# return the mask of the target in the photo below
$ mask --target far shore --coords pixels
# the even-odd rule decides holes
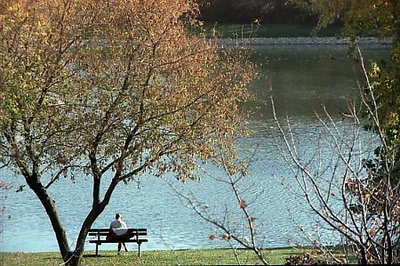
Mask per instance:
[[[324,37],[276,37],[272,38],[239,38],[235,39],[227,38],[222,38],[217,41],[224,46],[233,46],[244,47],[248,46],[252,47],[257,46],[270,46],[273,48],[275,47],[286,46],[348,46],[351,42],[351,38]],[[381,48],[390,47],[392,44],[392,38],[390,37],[383,38],[371,37],[361,37],[356,39],[357,44],[361,47],[370,48]]]

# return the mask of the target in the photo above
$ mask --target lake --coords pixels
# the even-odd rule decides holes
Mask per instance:
[[[240,140],[239,151],[243,158],[254,153],[248,176],[238,184],[251,213],[256,219],[259,243],[263,247],[280,247],[307,243],[304,235],[300,232],[300,228],[307,228],[312,236],[321,233],[327,243],[337,243],[338,239],[320,226],[305,206],[302,198],[288,191],[287,186],[293,184],[292,173],[288,168],[276,146],[278,138],[274,122],[271,116],[270,96],[273,95],[279,118],[288,115],[302,147],[311,150],[316,149],[315,135],[321,131],[321,126],[314,115],[314,111],[322,112],[322,103],[345,128],[346,122],[341,122],[339,112],[346,109],[346,100],[357,99],[357,85],[356,78],[362,79],[359,66],[347,57],[347,48],[343,46],[333,47],[312,47],[287,46],[289,47],[259,48],[253,51],[252,58],[261,65],[260,78],[252,83],[249,89],[255,94],[255,100],[243,107],[255,110],[250,123],[251,135]],[[145,175],[127,185],[121,184],[116,190],[108,207],[95,223],[94,227],[108,227],[116,212],[120,212],[130,227],[148,227],[149,241],[143,245],[143,250],[226,247],[228,243],[220,238],[221,233],[198,217],[192,209],[187,207],[187,203],[178,197],[176,189],[197,199],[200,207],[207,205],[209,215],[225,221],[227,226],[245,229],[243,219],[232,192],[227,184],[218,180],[226,178],[223,172],[206,164],[201,175],[201,181],[190,181],[185,184],[175,182],[172,175],[161,178]],[[1,178],[13,184],[13,189],[7,193],[1,192],[2,204],[6,207],[1,223],[3,230],[0,251],[58,251],[56,240],[45,212],[38,201],[29,189],[16,193],[19,186],[24,185],[23,180],[12,178],[11,174],[3,169],[0,173]],[[51,189],[72,245],[84,218],[90,207],[90,181],[83,179],[73,181],[62,179]],[[380,59],[388,57],[388,51],[384,49],[371,49],[365,51],[366,58]],[[116,249],[115,245],[102,245],[100,249]],[[215,234],[218,239],[212,240],[208,239],[210,234]],[[94,249],[94,245],[87,244],[86,249]]]

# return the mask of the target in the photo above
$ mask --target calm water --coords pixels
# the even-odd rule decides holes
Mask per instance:
[[[297,137],[305,150],[312,150],[316,147],[315,136],[322,130],[313,113],[315,109],[321,111],[321,103],[334,114],[346,108],[346,99],[356,98],[357,92],[356,78],[360,77],[359,70],[347,56],[346,48],[329,49],[325,48],[315,48],[299,49],[292,47],[284,49],[261,49],[254,52],[253,59],[262,65],[262,72],[259,80],[255,81],[250,88],[256,96],[256,100],[247,107],[256,109],[250,125],[254,133],[248,138],[241,140],[239,151],[244,157],[251,154],[256,150],[248,177],[239,184],[244,198],[249,204],[249,210],[257,219],[259,243],[266,247],[276,247],[305,243],[304,237],[299,231],[299,227],[309,227],[310,233],[317,233],[316,228],[321,228],[315,222],[312,215],[302,205],[302,199],[289,192],[286,187],[293,184],[292,174],[284,162],[276,145],[277,141],[276,129],[271,118],[270,95],[274,96],[279,115],[289,115]],[[115,192],[109,206],[96,222],[94,227],[107,227],[116,212],[121,212],[129,226],[147,227],[149,231],[149,242],[144,245],[144,249],[167,249],[217,247],[228,245],[223,240],[208,240],[210,234],[219,234],[214,228],[201,220],[177,195],[176,191],[168,184],[172,182],[180,191],[194,196],[202,205],[207,204],[209,214],[220,219],[226,218],[227,224],[240,227],[241,216],[233,195],[226,184],[217,180],[225,177],[220,170],[205,164],[201,182],[193,181],[184,185],[174,182],[172,176],[167,176],[161,179],[151,176],[143,176],[140,180],[125,185],[121,184]],[[12,181],[14,186],[10,192],[1,195],[3,204],[6,208],[3,218],[0,251],[58,251],[57,244],[47,217],[39,202],[28,188],[22,193],[13,192],[20,186],[24,184],[22,180],[12,178],[10,173],[0,169],[0,176],[7,181]],[[90,207],[90,180],[81,179],[74,182],[67,180],[61,180],[49,191],[54,195],[72,245],[84,218]],[[387,57],[387,50],[368,50],[367,57],[378,59]],[[338,240],[325,231],[324,238],[326,242],[334,242]],[[100,249],[115,249],[114,245],[104,245]],[[346,121],[339,124],[346,127]],[[87,249],[95,248],[88,244]]]

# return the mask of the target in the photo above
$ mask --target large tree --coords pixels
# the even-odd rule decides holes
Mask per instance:
[[[239,112],[240,103],[247,99],[246,85],[251,79],[254,68],[246,64],[246,58],[237,52],[234,59],[230,53],[205,40],[188,34],[186,27],[196,25],[197,7],[191,1],[177,0],[56,0],[52,1],[6,0],[0,3],[0,162],[23,178],[42,204],[51,222],[63,260],[70,265],[80,264],[88,231],[95,220],[105,209],[116,186],[139,176],[146,170],[158,175],[171,170],[181,179],[191,178],[197,161],[212,159],[219,148],[230,150],[232,136],[242,130],[244,124]],[[92,195],[81,195],[92,199],[92,207],[83,222],[73,250],[68,242],[66,230],[60,219],[55,201],[52,196],[52,188],[61,176],[79,178],[85,175],[92,179]]]

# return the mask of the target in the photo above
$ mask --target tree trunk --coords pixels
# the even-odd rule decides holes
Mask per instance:
[[[103,200],[97,204],[94,203],[91,210],[85,219],[83,223],[80,231],[78,236],[76,246],[71,259],[67,265],[74,266],[80,266],[84,251],[84,246],[87,235],[90,229],[94,222],[98,217],[104,210],[108,204],[110,200],[112,194],[118,183],[119,183],[118,178],[114,178],[109,187]]]
[[[363,265],[367,265],[368,263],[367,255],[365,249],[365,248],[366,247],[362,246],[357,247],[359,248],[359,252],[361,253],[359,259],[359,264]]]
[[[90,229],[94,222],[98,217],[104,210],[106,205],[100,205],[100,204],[95,207],[93,207],[83,223],[80,231],[78,236],[76,246],[74,251],[74,255],[69,265],[73,266],[77,266],[81,264],[81,260],[84,252],[84,246],[87,235]]]
[[[71,257],[72,253],[68,243],[68,241],[65,230],[62,224],[58,215],[57,209],[53,199],[49,196],[45,188],[39,180],[36,174],[28,177],[25,177],[27,182],[29,186],[37,196],[45,209],[48,216],[51,222],[58,244],[60,252],[62,256],[64,262],[68,261]]]

